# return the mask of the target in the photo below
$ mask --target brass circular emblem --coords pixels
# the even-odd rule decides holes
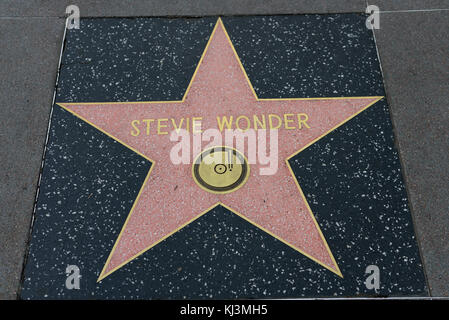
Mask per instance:
[[[218,146],[204,150],[198,155],[193,164],[192,171],[193,177],[196,183],[203,189],[209,192],[221,194],[233,192],[244,185],[249,175],[249,165],[244,155],[235,149],[225,146]]]

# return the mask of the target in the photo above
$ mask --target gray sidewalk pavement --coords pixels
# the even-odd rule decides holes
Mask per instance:
[[[7,1],[0,2],[0,141],[0,159],[4,169],[0,173],[0,299],[16,299],[19,285],[35,196],[52,99],[63,32],[65,7],[73,3],[79,5],[82,16],[155,16],[257,14],[364,12],[367,3],[363,0],[327,1],[293,1],[289,0],[271,1],[107,1]],[[449,62],[447,58],[449,50],[449,1],[425,1],[379,1],[375,3],[386,13],[381,14],[380,29],[375,32],[391,113],[417,235],[432,296],[449,296],[449,191],[448,130],[449,116],[447,105],[449,98]]]
[[[449,133],[447,129],[449,122],[449,63],[448,59],[449,47],[449,36],[447,32],[449,25],[449,11],[435,11],[431,12],[387,13],[381,16],[381,29],[375,32],[383,71],[385,84],[398,146],[400,154],[417,234],[431,293],[435,296],[449,296],[449,192],[448,188],[449,174],[449,155],[448,151]]]

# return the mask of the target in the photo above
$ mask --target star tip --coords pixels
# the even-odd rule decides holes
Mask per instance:
[[[105,277],[106,276],[102,274],[104,273],[100,274],[100,275],[96,281],[96,283],[98,283],[102,281]]]
[[[339,277],[343,279],[344,277],[341,271],[336,264],[335,268],[336,266],[336,269],[333,269],[333,272],[339,276]]]
[[[384,98],[384,96],[377,96],[373,97],[375,102],[376,102]]]
[[[59,106],[59,107],[68,112],[73,112],[67,107],[69,106],[65,103],[55,103],[55,105]]]
[[[225,29],[223,21],[221,18],[222,17],[218,17],[216,25],[221,27],[221,28]],[[227,33],[226,29],[225,32]]]
[[[102,270],[96,281],[98,283],[100,282],[110,274],[111,272],[106,273],[105,270]]]

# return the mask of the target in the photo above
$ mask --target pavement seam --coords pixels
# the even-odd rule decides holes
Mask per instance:
[[[55,102],[59,79],[61,63],[62,63],[62,55],[65,47],[66,35],[68,19],[66,18],[64,25],[64,31],[61,44],[60,51],[59,59],[57,69],[54,89],[53,94],[52,103],[48,120],[47,129],[46,135],[43,148],[41,162],[39,170],[39,175],[35,195],[29,230],[25,244],[25,250],[24,257],[22,265],[22,269],[20,277],[19,284],[16,294],[16,299],[19,300],[20,298],[21,292],[25,278],[25,268],[28,260],[32,235],[35,219],[38,198],[40,190],[40,185],[42,177],[43,170],[45,158],[47,150],[47,146],[49,138],[51,124],[53,111]]]
[[[426,264],[424,259],[423,250],[421,247],[422,236],[420,231],[418,230],[415,216],[416,212],[411,200],[411,196],[408,187],[410,183],[408,177],[399,142],[397,135],[397,130],[390,102],[391,100],[387,84],[386,83],[381,60],[374,29],[372,29],[373,36],[380,70],[382,76],[382,80],[385,92],[385,97],[387,104],[392,126],[393,141],[397,152],[401,168],[401,175],[404,182],[404,186],[406,191],[407,197],[407,202],[409,206],[410,210],[410,214],[413,227],[415,234],[419,255],[421,260],[422,268],[426,284],[426,290],[429,297],[433,297],[430,288],[430,284],[427,273],[427,269]]]
[[[321,15],[334,14],[363,13],[366,13],[363,11],[354,10],[356,11],[348,11],[312,12],[301,12],[289,13],[281,12],[277,13],[273,12],[269,13],[262,13],[240,14],[225,14],[217,12],[218,13],[198,14],[179,14],[171,15],[173,14],[159,15],[142,15],[144,16],[136,15],[129,16],[111,15],[107,15],[103,16],[97,15],[85,15],[80,18],[151,18],[156,18],[160,17],[167,18],[195,18],[219,16],[225,17],[228,16],[242,16],[283,15],[298,15],[317,14]],[[415,9],[393,10],[386,10],[384,11],[380,10],[379,13],[415,13],[430,12],[449,11],[449,8],[433,8],[431,9]],[[0,16],[0,19],[25,19],[60,18],[67,18],[67,15],[55,15],[33,16],[29,16],[26,15],[22,16]],[[369,6],[370,5],[367,0],[365,5]]]

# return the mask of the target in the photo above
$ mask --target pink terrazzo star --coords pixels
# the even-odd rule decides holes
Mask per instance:
[[[291,173],[287,158],[311,144],[380,99],[381,97],[299,99],[258,99],[254,92],[222,23],[219,19],[184,97],[182,101],[115,103],[58,103],[64,108],[135,151],[153,161],[153,165],[100,275],[99,280],[104,278],[200,216],[218,204],[222,204],[240,216],[338,275],[342,276],[337,264],[295,178]],[[245,115],[251,118],[255,115],[266,114],[293,114],[306,113],[308,117],[307,124],[311,128],[279,129],[279,167],[275,175],[259,175],[259,164],[251,164],[250,176],[245,184],[234,192],[226,194],[214,194],[201,189],[192,179],[191,164],[174,165],[170,159],[170,150],[174,143],[169,140],[170,127],[161,126],[157,134],[157,120],[151,123],[149,135],[140,121],[141,131],[136,137],[132,133],[131,122],[137,119],[177,119],[176,124],[182,118],[202,117],[202,129],[217,128],[217,116],[230,115]]]

